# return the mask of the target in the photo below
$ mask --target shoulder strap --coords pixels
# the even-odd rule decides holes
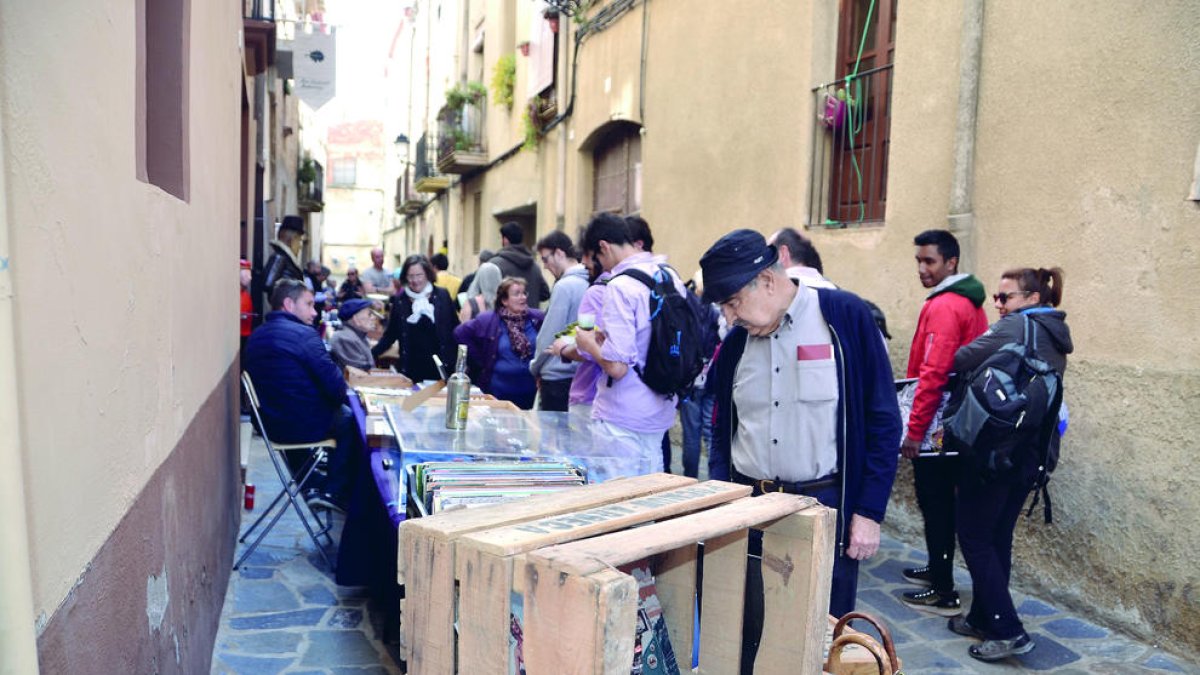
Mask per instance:
[[[633,268],[629,268],[615,276],[629,276],[639,281],[653,291],[657,284],[651,276],[640,270]]]

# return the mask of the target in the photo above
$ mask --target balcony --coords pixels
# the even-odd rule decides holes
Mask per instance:
[[[397,178],[396,183],[395,201],[394,204],[396,212],[405,215],[414,215],[420,212],[425,203],[420,194],[414,191],[409,183],[409,174],[406,166],[406,172]]]
[[[486,165],[488,161],[485,140],[485,100],[468,100],[457,107],[448,106],[443,108],[438,116],[439,126],[437,160],[437,169],[443,174],[469,174]]]
[[[323,166],[318,162],[309,159],[303,161],[298,173],[298,183],[297,206],[300,212],[305,213],[322,212],[324,206],[322,188],[324,184],[324,173]]]
[[[448,189],[451,181],[449,176],[437,174],[434,158],[432,154],[433,145],[430,141],[428,134],[423,134],[416,145],[416,153],[413,164],[415,175],[415,190],[420,193],[438,194]]]

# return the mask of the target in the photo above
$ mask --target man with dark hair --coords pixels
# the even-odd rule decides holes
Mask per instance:
[[[313,485],[304,496],[311,506],[344,510],[349,486],[349,464],[361,451],[361,434],[346,401],[346,384],[339,369],[311,324],[316,315],[313,294],[302,281],[286,279],[277,283],[271,295],[271,310],[262,326],[253,332],[247,344],[245,370],[249,373],[259,397],[261,413],[266,432],[273,441],[290,444],[314,442],[333,437],[337,443],[336,449],[329,453],[327,474],[322,484]],[[288,463],[294,472],[304,463],[305,458],[288,455]]]
[[[654,240],[651,229],[647,221],[643,218],[636,215],[626,217],[632,243],[640,250],[647,252],[653,252]]]
[[[810,240],[794,228],[788,227],[776,232],[768,239],[768,243],[774,245],[778,251],[779,260],[789,277],[800,281],[811,287],[833,289],[838,287],[823,276],[823,267],[819,254]]]
[[[433,283],[439,287],[446,289],[452,300],[456,299],[462,284],[462,279],[448,272],[449,261],[447,256],[442,253],[437,253],[429,260],[436,271],[436,278]]]
[[[580,303],[590,283],[587,270],[580,262],[573,243],[565,233],[556,229],[537,242],[536,248],[542,264],[556,279],[545,316],[537,338],[535,356],[530,365],[530,370],[539,383],[541,410],[567,412],[570,387],[578,365],[576,361],[564,360],[548,351],[557,334],[576,321]]]
[[[474,280],[478,271],[478,267],[463,278],[460,287],[460,292],[465,291],[470,295]],[[478,256],[479,267],[490,261],[495,256],[494,252],[489,249],[481,249]],[[457,298],[454,298],[457,303]]]
[[[514,222],[507,222],[500,229],[502,248],[489,262],[496,265],[500,270],[503,277],[515,277],[525,280],[527,295],[532,305],[537,305],[549,299],[550,295],[549,290],[540,268],[535,262],[532,252],[522,243],[524,235],[520,225]]]
[[[627,270],[637,270],[652,277],[660,272],[659,261],[652,253],[640,250],[633,244],[627,221],[619,216],[605,213],[594,216],[582,235],[582,249],[611,274],[595,330],[576,330],[576,350],[597,364],[602,371],[593,405],[591,426],[594,440],[642,462],[642,474],[663,471],[662,437],[675,421],[675,397],[662,395],[649,388],[636,371],[645,368],[651,338],[650,289],[638,279],[623,273]],[[669,271],[680,295],[687,292],[677,275]]]
[[[880,533],[894,478],[901,424],[889,360],[866,305],[856,295],[840,290],[810,288],[786,276],[775,251],[758,232],[742,228],[723,237],[701,257],[705,299],[719,303],[731,328],[708,375],[716,398],[716,416],[709,462],[709,478],[752,484],[755,495],[780,491],[811,496],[838,510],[837,541],[829,609],[837,617],[854,610],[859,562],[872,556],[878,549]],[[762,625],[763,590],[760,561],[748,565],[742,673],[751,672]],[[751,540],[751,547],[760,547],[760,535]]]
[[[959,245],[953,234],[944,230],[927,230],[914,238],[920,282],[930,291],[920,313],[910,352],[906,376],[918,380],[900,451],[903,456],[912,460],[916,497],[923,517],[928,559],[927,566],[902,570],[908,580],[930,586],[925,590],[902,593],[902,599],[906,604],[944,616],[961,614],[960,598],[954,589],[953,564],[955,545],[955,489],[959,465],[958,457],[920,456],[937,411],[943,403],[956,351],[986,331],[987,321],[982,306],[986,294],[983,285],[972,275],[958,273]]]

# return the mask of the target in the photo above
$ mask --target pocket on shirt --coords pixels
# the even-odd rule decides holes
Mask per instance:
[[[838,391],[836,364],[834,360],[823,360],[821,361],[797,361],[795,365],[797,377],[795,400],[804,402],[827,401],[836,399]]]

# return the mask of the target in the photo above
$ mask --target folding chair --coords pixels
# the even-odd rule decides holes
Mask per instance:
[[[332,544],[332,538],[327,535],[331,521],[327,515],[327,523],[322,523],[318,517],[300,497],[307,482],[326,455],[327,450],[336,448],[336,441],[331,438],[309,443],[289,444],[274,443],[270,440],[261,417],[260,404],[255,388],[248,373],[242,372],[241,379],[253,416],[253,420],[265,444],[283,489],[271,503],[245,531],[238,540],[243,543],[269,514],[274,514],[266,525],[233,565],[235,571],[249,557],[287,510],[287,504],[282,502],[287,498],[330,570],[334,567],[319,538],[323,534]],[[284,453],[293,450],[313,450],[311,455],[294,474],[284,459]],[[308,509],[319,528],[315,529],[303,512]]]

